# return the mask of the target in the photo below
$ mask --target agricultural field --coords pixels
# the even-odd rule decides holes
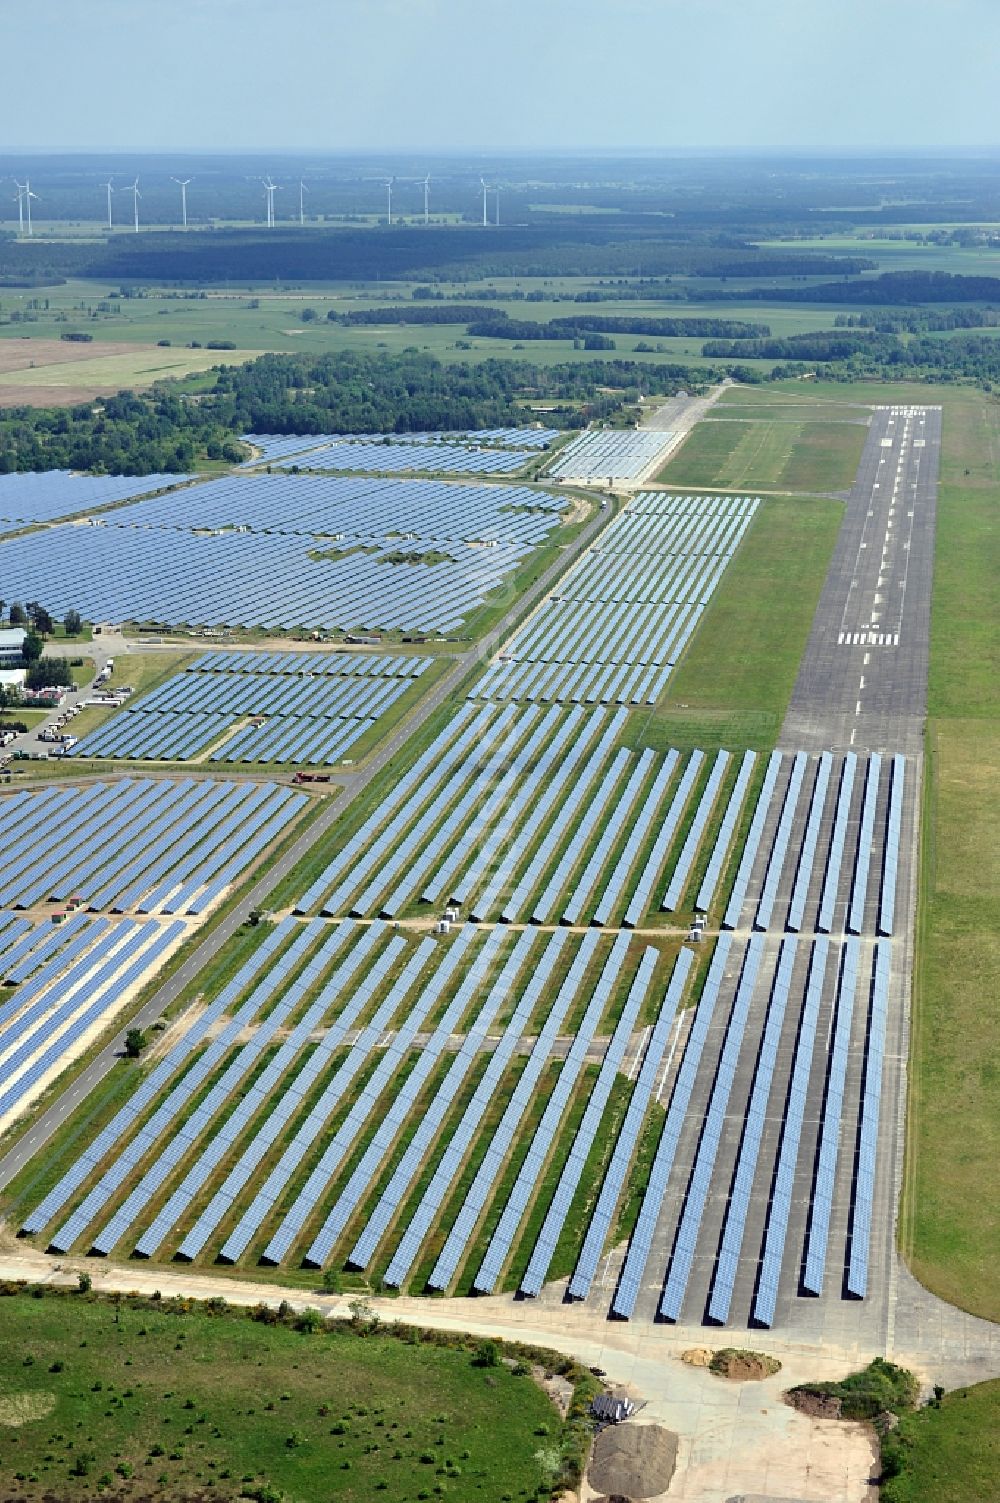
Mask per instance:
[[[75,344],[48,337],[28,337],[21,332],[16,338],[0,339],[0,406],[61,407],[127,389],[142,391],[162,380],[184,378],[213,369],[223,363],[233,364],[254,358],[261,352],[255,349],[224,352],[189,349],[164,349],[127,340]]]
[[[536,1496],[579,1451],[579,1441],[527,1369],[499,1360],[504,1349],[488,1348],[480,1358],[474,1342],[435,1343],[348,1325],[325,1331],[287,1321],[262,1324],[247,1313],[148,1300],[98,1301],[83,1293],[34,1299],[24,1294],[4,1297],[0,1365],[6,1376],[0,1395],[0,1473],[6,1490],[33,1502],[52,1495],[76,1503],[103,1489],[138,1487],[170,1502],[207,1491],[226,1498],[255,1488],[263,1495],[366,1500],[382,1494],[405,1503],[444,1485],[450,1498],[471,1501],[492,1494],[498,1477],[509,1496]],[[582,1394],[595,1385],[571,1368]]]

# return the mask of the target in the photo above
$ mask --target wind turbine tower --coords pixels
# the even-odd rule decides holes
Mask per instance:
[[[424,201],[424,225],[429,224],[429,189],[431,180],[429,174],[423,179]]]
[[[483,198],[482,207],[482,223],[485,228],[488,224],[487,203],[488,188],[485,179],[481,178],[480,181],[482,189]]]
[[[26,207],[26,224],[27,234],[30,238],[33,234],[31,212],[31,203],[32,199],[37,199],[38,195],[31,190],[29,181],[26,177],[24,185],[23,195]]]
[[[134,229],[135,233],[139,233],[139,216],[138,205],[141,195],[138,185],[138,178],[136,178],[131,188],[125,191],[132,191],[133,197],[134,219]]]
[[[304,193],[308,191],[304,183],[300,178],[299,183],[299,220],[300,226],[304,226],[305,221],[304,214]]]
[[[392,222],[392,192],[395,181],[395,177],[389,177],[385,180],[385,184],[387,191],[387,219],[390,226]]]
[[[173,178],[171,180],[181,188],[182,226],[186,229],[188,225],[186,201],[186,188],[193,179],[181,180]]]
[[[274,194],[279,185],[273,182],[269,174],[263,181],[267,199],[267,226],[273,228],[275,224],[274,203]]]
[[[501,189],[499,183],[495,188],[495,226],[500,227],[500,199]]]
[[[14,179],[16,190],[16,198],[18,206],[18,212],[19,234],[23,234],[24,230],[24,198],[25,186]]]
[[[112,229],[112,203],[113,181],[111,177],[106,183],[102,185],[106,190],[107,206],[107,226],[109,230]]]

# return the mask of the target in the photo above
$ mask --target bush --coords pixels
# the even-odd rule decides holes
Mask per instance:
[[[800,1385],[789,1391],[793,1403],[797,1395],[830,1397],[841,1400],[841,1418],[857,1421],[870,1421],[883,1412],[901,1413],[915,1407],[919,1394],[918,1381],[910,1371],[877,1357],[864,1369],[837,1382],[819,1382]]]

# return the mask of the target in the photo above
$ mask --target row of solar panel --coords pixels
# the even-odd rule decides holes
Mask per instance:
[[[287,459],[292,456],[321,448],[353,443],[380,444],[388,440],[397,444],[421,448],[457,443],[535,450],[543,449],[560,436],[560,430],[537,428],[497,428],[491,429],[402,433],[279,435],[250,433],[242,435],[243,439],[262,452],[246,463]]]
[[[319,551],[308,538],[228,530],[207,535],[185,530],[158,531],[144,527],[80,527],[69,524],[0,541],[0,565],[12,595],[45,599],[56,617],[75,607],[92,619],[194,626],[325,630],[373,628],[442,633],[454,631],[531,553],[530,544],[505,542],[490,547],[451,543],[444,559],[434,543],[407,544],[404,557],[414,556],[414,564],[398,563],[399,544],[369,550],[352,545],[338,552]],[[427,565],[415,563],[420,550],[434,555]]]
[[[591,478],[621,480],[635,479],[641,476],[659,459],[663,458],[678,441],[678,434],[655,430],[633,429],[629,430],[588,430],[570,442],[559,454],[549,473],[555,478]]]
[[[186,1257],[199,1252],[277,1136],[271,1121],[276,1115],[282,1128],[325,1072],[326,1088],[220,1250],[222,1258],[239,1258],[280,1203],[283,1215],[261,1254],[266,1261],[280,1262],[299,1239],[364,1127],[377,1117],[376,1134],[307,1253],[308,1261],[323,1262],[385,1166],[385,1153],[416,1110],[417,1101],[438,1060],[504,948],[511,953],[461,1051],[421,1120],[436,1131],[516,973],[528,983],[463,1123],[449,1144],[451,1171],[434,1178],[444,1191],[464,1160],[464,1128],[474,1131],[502,1081],[569,936],[465,931],[446,948],[426,939],[416,947],[335,1070],[330,1059],[397,967],[406,942],[373,926],[357,931],[348,923],[331,930],[315,922],[301,927],[288,947],[289,925],[273,938],[269,954],[248,961],[223,998],[230,1007],[251,984],[254,989],[206,1051],[202,1028],[186,1047],[178,1046],[151,1090],[125,1108],[84,1155],[84,1164],[52,1191],[25,1224],[25,1231],[42,1231],[98,1170],[104,1170],[51,1237],[52,1248],[68,1250],[84,1239],[97,1252],[110,1253],[127,1235],[159,1192],[196,1153],[197,1158],[134,1244],[140,1255],[155,1256],[236,1145],[245,1144],[241,1159],[178,1249]],[[589,1045],[619,982],[629,942],[624,935],[611,947],[597,981],[588,980],[601,937],[591,933],[580,944],[526,1065],[516,1082],[467,1205],[490,1190],[507,1145],[520,1130],[533,1092],[571,1008],[589,995],[584,1018],[531,1148],[529,1163],[540,1169],[578,1081]],[[315,1143],[350,1083],[357,1081],[398,1010],[413,998],[348,1113],[290,1204],[285,1203],[291,1178]],[[615,1057],[621,1056],[652,980],[657,952],[644,953],[615,1032]],[[401,1068],[421,1028],[468,961],[472,964],[405,1079]],[[325,1070],[307,1066],[287,1080],[334,996],[348,999],[308,1062],[322,1052]],[[345,961],[290,1030],[291,1019],[348,940],[356,940]],[[283,1032],[285,1039],[248,1091],[243,1084]],[[517,1179],[517,1195],[531,1196],[535,1178],[526,1168]],[[381,946],[381,958],[358,985],[359,965]],[[525,971],[525,960],[540,938],[545,946],[538,965]],[[410,1154],[393,1177],[410,1176],[420,1162]],[[130,1193],[107,1217],[118,1192],[131,1181]],[[513,1235],[521,1219],[508,1209],[505,1224]],[[460,1260],[464,1248],[456,1231],[453,1250]],[[606,1100],[612,1066],[602,1072]],[[392,1093],[388,1115],[380,1105]]]
[[[881,756],[872,753],[866,760],[859,810],[855,794],[858,754],[848,752],[841,761],[839,779],[834,780],[834,757],[825,752],[815,761],[812,779],[806,777],[811,763],[804,752],[789,759],[776,751],[771,754],[723,921],[724,927],[739,928],[748,896],[753,906],[753,928],[763,931],[772,928],[780,891],[789,893],[784,928],[795,933],[805,928],[811,894],[817,932],[832,932],[839,912],[846,932],[858,934],[870,927],[880,934],[891,934],[894,920],[903,809],[905,757],[894,757],[887,789],[883,781]],[[840,898],[850,829],[857,828],[846,897]],[[830,787],[835,781],[837,790],[831,811]],[[821,835],[829,827],[828,843]]]
[[[305,801],[301,794],[270,784],[195,783],[191,781],[125,780],[115,784],[24,792],[0,799],[1,905],[26,908],[49,899],[64,901],[73,896],[92,909],[169,913],[198,912],[205,905],[207,890],[230,883],[251,862],[261,840],[272,837],[298,813]]]
[[[260,651],[216,650],[204,654],[187,667],[187,673],[203,673],[294,676],[303,675],[315,676],[391,678],[417,678],[429,667],[429,659],[400,653],[332,651]]]
[[[587,716],[580,710],[466,706],[407,778],[369,819],[296,905],[304,913],[320,903],[323,912],[396,917],[409,902],[450,900],[467,906],[473,920],[487,919],[499,906],[502,920],[610,924],[621,910],[625,927],[636,927],[647,911],[704,768],[704,753],[693,752],[678,779],[679,754],[613,750],[625,716]],[[678,907],[693,871],[696,854],[717,802],[730,758],[720,756],[698,800],[695,823],[669,875],[670,909]]]
[[[194,477],[187,475],[153,474],[141,477],[123,476],[89,476],[63,470],[0,474],[0,518],[21,523],[43,523],[113,505],[190,481]]]
[[[279,468],[305,467],[311,470],[386,473],[453,474],[490,474],[511,475],[522,469],[533,455],[533,451],[492,448],[443,442],[427,445],[408,444],[385,439],[377,442],[340,442],[313,450],[296,458],[277,460]]]
[[[78,931],[74,940],[36,974],[35,983],[21,989],[5,1005],[0,1030],[0,1123],[19,1111],[64,1068],[90,1030],[114,1016],[130,989],[150,974],[168,950],[186,932],[181,922],[165,925],[127,921],[115,926],[97,919]]]
[[[106,517],[107,526],[177,530],[235,528],[257,532],[300,534],[367,545],[397,545],[399,541],[534,544],[544,541],[566,501],[524,486],[310,475],[232,474],[116,510]]]
[[[598,702],[657,702],[672,669],[683,652],[728,563],[753,518],[758,503],[748,498],[725,498],[725,506],[706,513],[699,497],[684,498],[670,512],[632,511],[646,499],[640,496],[612,521],[597,545],[569,575],[521,633],[505,646],[503,656],[489,668],[473,692],[480,698]]]
[[[731,937],[720,937],[685,1048],[637,1220],[611,1303],[611,1314],[631,1319],[644,1283],[646,1268],[665,1207],[696,1079],[704,1078],[709,1089],[706,1113],[695,1122],[694,1161],[683,1188],[664,1279],[659,1283],[658,1314],[674,1323],[682,1318],[696,1255],[710,1268],[706,1318],[715,1324],[729,1323],[737,1274],[748,1262],[753,1278],[752,1320],[763,1327],[773,1325],[782,1273],[797,1292],[818,1296],[823,1291],[835,1205],[850,1205],[844,1289],[851,1297],[865,1297],[869,1281],[881,1095],[889,1006],[891,944],[885,941],[875,944],[871,972],[860,969],[860,940],[848,937],[838,950],[829,1036],[817,1054],[822,998],[829,970],[830,941],[822,937],[811,944],[801,1006],[790,1014],[799,941],[788,937],[765,968],[765,937],[751,936],[733,972]],[[570,1297],[585,1298],[590,1292],[635,1149],[640,1117],[623,1123],[596,1206],[602,1217],[588,1231],[569,1289]],[[799,1279],[799,1253],[786,1268],[786,1247],[798,1171],[811,1078],[825,1081]],[[857,1035],[863,1031],[863,1077],[860,1089],[856,1160],[842,1163],[848,1068]],[[727,1129],[736,1145],[734,1165],[723,1205],[721,1234],[701,1248],[708,1195],[719,1192],[717,1161]],[[755,1182],[763,1176],[770,1185],[761,1252],[744,1252]],[[703,1057],[710,1029],[730,977],[734,991],[718,1058]],[[783,1121],[773,1173],[760,1155],[774,1098],[782,1102]],[[768,998],[760,1040],[747,1024],[762,974]],[[752,1081],[744,1108],[734,1112],[733,1094],[739,1069],[752,1060]],[[795,1037],[788,1086],[777,1070],[782,1035]],[[663,1028],[655,1048],[651,1039],[648,1078],[657,1069],[665,1041]],[[855,1018],[860,1004],[866,1003],[864,1017]],[[537,1281],[523,1292],[538,1293]]]

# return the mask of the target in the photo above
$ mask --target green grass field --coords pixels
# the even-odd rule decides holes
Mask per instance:
[[[0,1326],[0,1489],[5,1497],[73,1503],[112,1488],[118,1496],[155,1496],[170,1503],[201,1496],[367,1503],[383,1496],[398,1503],[444,1495],[453,1500],[533,1498],[551,1484],[563,1464],[567,1434],[556,1408],[527,1373],[515,1374],[509,1365],[477,1366],[472,1344],[448,1346],[338,1326],[325,1333],[257,1323],[241,1312],[210,1314],[203,1307],[179,1308],[172,1303],[94,1301],[76,1293],[35,1299],[23,1293],[3,1299]]]
[[[948,1300],[994,1320],[1000,1317],[995,1255],[1000,1219],[995,1197],[982,1194],[1000,1154],[1000,1053],[994,1004],[1000,988],[1000,649],[998,645],[996,580],[1000,575],[996,522],[997,489],[1000,484],[1000,414],[994,401],[975,393],[944,391],[944,436],[932,616],[930,690],[907,1161],[901,1229],[903,1251],[921,1280]]]
[[[939,1407],[932,1405],[902,1417],[898,1430],[883,1444],[883,1462],[892,1457],[900,1472],[884,1482],[880,1493],[881,1503],[995,1503],[998,1494],[997,1481],[1000,1471],[1000,1380],[955,1390],[944,1396]]]
[[[662,482],[679,486],[752,490],[756,488],[818,493],[848,489],[853,482],[867,431],[861,423],[817,421],[803,415],[765,417],[759,409],[734,409],[734,418],[709,418],[698,424],[656,478]]]

